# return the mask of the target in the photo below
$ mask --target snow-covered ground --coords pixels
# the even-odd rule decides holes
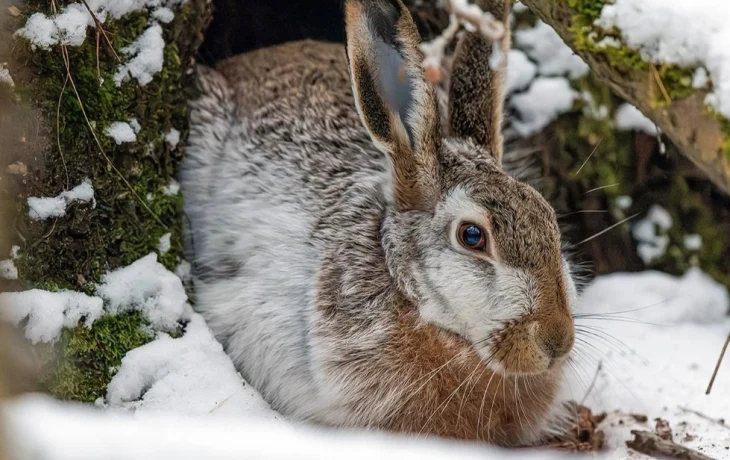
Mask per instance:
[[[199,315],[191,311],[179,279],[162,268],[151,254],[129,267],[110,273],[98,290],[108,304],[118,310],[136,307],[165,327],[173,314],[186,323],[185,333],[177,339],[158,331],[158,339],[129,353],[96,408],[79,408],[31,396],[7,406],[6,417],[13,439],[43,457],[20,457],[56,459],[85,458],[230,458],[258,453],[257,458],[333,458],[346,452],[350,455],[366,444],[368,453],[393,454],[393,458],[479,458],[510,458],[505,452],[479,445],[478,451],[461,451],[457,445],[437,443],[430,447],[421,439],[396,440],[376,434],[324,433],[292,424],[270,409],[254,389],[244,382]],[[605,411],[609,414],[600,427],[606,434],[606,459],[644,458],[624,447],[632,429],[653,429],[655,417],[667,420],[674,431],[674,440],[717,458],[730,458],[730,427],[712,420],[730,416],[730,365],[721,369],[711,396],[703,394],[725,337],[730,330],[728,291],[698,270],[691,270],[681,278],[659,273],[619,274],[600,277],[585,289],[575,315],[577,327],[576,365],[565,373],[570,383],[563,397],[584,402],[595,413]],[[60,329],[58,313],[45,316],[33,309],[14,315],[33,317],[25,334],[35,339],[41,329],[45,340]],[[78,308],[58,308],[67,315],[78,316]],[[533,458],[554,458],[556,453],[546,452]],[[635,414],[647,416],[647,423],[636,422]],[[133,439],[134,448],[120,448]],[[529,458],[522,451],[514,458]],[[70,294],[60,293],[59,302]],[[297,448],[283,448],[289,442]],[[4,308],[13,308],[12,299]],[[15,318],[5,310],[5,317]]]
[[[730,426],[711,421],[703,417],[730,420],[730,361],[721,367],[711,394],[706,396],[705,391],[725,339],[730,331],[730,319],[727,315],[730,304],[727,290],[695,268],[679,278],[656,272],[633,274],[617,274],[599,277],[582,294],[576,320],[577,334],[576,354],[581,366],[570,375],[574,389],[572,393],[578,400],[584,397],[589,383],[597,375],[596,382],[584,402],[596,413],[606,411],[609,415],[599,428],[605,431],[608,445],[612,452],[606,458],[645,458],[639,455],[629,457],[624,441],[632,438],[631,429],[653,430],[656,418],[668,420],[674,432],[674,440],[718,459],[730,459]],[[647,423],[639,423],[631,414],[646,415]],[[596,372],[600,361],[602,371]]]

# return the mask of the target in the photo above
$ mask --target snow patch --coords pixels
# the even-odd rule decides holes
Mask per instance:
[[[620,195],[615,198],[615,202],[616,206],[620,209],[625,210],[629,209],[632,205],[633,204],[633,200],[631,196],[625,195]]]
[[[0,278],[10,280],[14,280],[18,279],[18,271],[13,261],[13,260],[6,259],[0,261]]]
[[[41,198],[35,197],[26,198],[29,209],[28,216],[34,220],[44,220],[51,217],[61,217],[65,216],[67,206],[74,202],[92,202],[92,206],[95,207],[94,192],[90,179],[86,178],[80,184],[69,191],[63,192],[55,197],[45,197]]]
[[[702,247],[703,243],[701,235],[697,234],[689,234],[684,236],[683,240],[683,244],[686,249],[692,251],[699,251]]]
[[[140,310],[150,322],[153,328],[160,330],[172,330],[177,326],[178,320],[187,316],[183,314],[188,307],[187,298],[181,280],[157,261],[157,256],[154,252],[125,267],[120,268],[105,275],[102,283],[95,292],[107,302],[108,311],[113,314],[131,310]]]
[[[108,407],[135,411],[139,414],[165,410],[190,415],[247,415],[269,420],[281,419],[252,387],[248,385],[236,371],[231,361],[199,315],[192,314],[183,336],[175,339],[163,333],[157,340],[129,352],[122,361],[121,367],[109,385],[105,401]]]
[[[568,111],[572,108],[574,100],[580,95],[570,87],[568,80],[561,77],[537,77],[527,91],[512,96],[509,103],[519,116],[519,120],[513,120],[513,126],[516,132],[523,137],[539,132],[560,114]]]
[[[531,81],[535,78],[537,71],[537,67],[533,62],[529,60],[527,56],[523,51],[516,49],[510,49],[507,55],[507,73],[506,77],[507,85],[507,93],[511,93],[515,91],[521,90],[528,86]]]
[[[7,68],[7,63],[0,63],[0,84],[4,84],[10,86],[12,89],[15,85],[14,81]]]
[[[717,108],[725,117],[730,118],[730,49],[727,45],[730,41],[730,2],[723,0],[697,0],[689,2],[685,0],[616,0],[602,8],[601,14],[594,24],[605,29],[618,28],[621,32],[622,40],[630,47],[639,51],[643,58],[652,62],[671,63],[687,68],[703,66],[708,70],[711,78],[717,103]]]
[[[663,207],[654,204],[650,209],[646,217],[635,224],[632,229],[632,234],[634,238],[638,243],[637,250],[638,254],[645,264],[649,264],[665,255],[670,241],[667,232],[673,225],[673,220],[670,214]]]
[[[618,129],[623,130],[634,130],[643,132],[650,135],[657,135],[657,130],[656,125],[637,108],[629,103],[622,103],[617,109],[615,115],[615,124]]]
[[[101,315],[103,308],[103,302],[101,298],[89,296],[83,293],[70,291],[49,292],[37,289],[20,292],[8,292],[0,294],[0,312],[3,319],[17,327],[21,321],[28,319],[25,328],[25,336],[34,343],[47,343],[55,341],[64,327],[70,328],[78,326],[81,320],[86,327],[91,327],[92,323]]]
[[[171,245],[171,233],[167,233],[160,237],[158,244],[158,250],[161,254],[165,254],[170,251]]]
[[[121,65],[114,78],[116,85],[119,86],[124,82],[132,78],[136,79],[142,87],[152,81],[154,75],[162,70],[164,58],[164,48],[165,44],[162,34],[162,27],[158,24],[154,24],[149,27],[130,45],[122,49],[121,52],[131,59],[127,62]]]
[[[169,132],[165,134],[165,138],[166,142],[171,146],[169,147],[175,148],[178,144],[180,140],[180,138],[181,132],[174,128],[171,128]]]
[[[178,195],[178,194],[180,190],[180,185],[177,181],[173,180],[168,185],[163,188],[163,191],[164,195],[169,196],[173,196]]]
[[[545,76],[562,76],[566,75],[571,79],[580,78],[589,72],[589,66],[566,45],[554,29],[543,22],[539,20],[533,28],[515,31],[515,41],[518,47],[526,52],[528,56],[538,64],[538,74]]]
[[[137,140],[136,134],[139,130],[135,130],[131,123],[118,121],[113,123],[105,130],[106,134],[114,139],[117,145],[121,145],[123,143],[133,142]],[[137,123],[136,127],[139,127],[139,123]]]
[[[163,23],[167,23],[171,22],[174,18],[174,12],[170,8],[166,7],[162,7],[155,9],[152,13],[152,17],[157,20]]]

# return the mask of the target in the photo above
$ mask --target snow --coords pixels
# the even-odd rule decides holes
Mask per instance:
[[[537,73],[537,67],[533,62],[529,60],[526,54],[522,51],[518,49],[510,49],[507,55],[507,73],[506,77],[507,85],[507,92],[511,93],[515,91],[524,89],[532,82]]]
[[[112,123],[106,130],[106,134],[114,139],[117,145],[121,145],[123,143],[133,142],[136,141],[136,131],[130,123],[126,122],[121,122],[117,121]]]
[[[637,108],[629,103],[622,103],[617,109],[615,115],[615,125],[617,129],[624,130],[634,130],[643,132],[652,135],[657,135],[657,130],[656,125]]]
[[[37,289],[27,291],[0,293],[0,316],[5,320],[16,326],[22,321],[28,319],[25,328],[25,336],[34,343],[47,343],[55,341],[64,327],[76,327],[82,319],[85,326],[89,327],[101,315],[103,308],[103,302],[101,298],[89,296],[83,293],[70,291],[49,292]]]
[[[41,198],[35,197],[26,198],[29,209],[28,214],[31,219],[36,220],[44,220],[51,217],[61,217],[65,216],[67,206],[74,202],[92,202],[92,206],[95,206],[94,193],[93,187],[90,179],[86,178],[80,184],[69,191],[63,192],[54,197],[45,197]]]
[[[180,190],[180,185],[177,181],[173,180],[168,185],[163,188],[163,191],[164,195],[169,196],[173,196],[178,195],[178,194]]]
[[[614,459],[647,458],[628,454],[625,441],[633,438],[630,429],[653,430],[654,418],[660,417],[668,421],[675,433],[674,440],[716,459],[730,457],[725,447],[730,445],[730,428],[702,418],[691,411],[697,411],[716,420],[730,415],[730,367],[721,367],[712,394],[704,394],[721,348],[730,328],[730,296],[725,288],[712,280],[698,269],[691,269],[681,278],[657,272],[646,272],[635,274],[616,274],[599,277],[582,294],[577,312],[600,315],[575,319],[578,330],[577,355],[584,357],[576,373],[584,381],[573,394],[584,396],[588,382],[596,374],[597,362],[602,362],[602,371],[598,373],[596,383],[585,402],[594,412],[609,411],[609,417],[598,427],[605,431],[608,444],[613,451],[605,456]],[[631,413],[647,415],[649,422],[639,423],[631,417]]]
[[[168,253],[171,247],[171,233],[167,233],[160,237],[158,244],[158,251],[162,254]]]
[[[18,277],[18,271],[14,264],[12,260],[7,259],[0,261],[0,278],[11,280],[16,280]]]
[[[137,80],[142,87],[148,84],[156,73],[162,70],[164,58],[164,48],[165,44],[162,35],[162,27],[158,24],[154,24],[149,27],[130,45],[121,50],[123,54],[130,58],[129,61],[121,65],[114,78],[118,87],[124,82],[132,78]]]
[[[615,198],[615,202],[617,207],[623,210],[629,209],[632,205],[633,203],[633,199],[631,196],[627,195],[620,195]]]
[[[526,52],[528,56],[538,64],[538,71],[540,75],[549,76],[559,76],[566,75],[572,80],[586,75],[589,71],[588,65],[566,45],[554,29],[539,20],[533,28],[515,31],[515,42],[518,47]]]
[[[719,112],[730,119],[730,49],[727,45],[730,41],[730,2],[723,0],[696,0],[689,2],[685,0],[616,0],[610,4],[605,5],[596,24],[604,29],[619,28],[623,42],[630,47],[638,50],[646,60],[661,63],[671,63],[690,68],[701,66],[706,68],[711,78]]]
[[[215,339],[202,318],[193,313],[183,336],[177,339],[163,334],[155,341],[129,352],[123,360],[119,370],[110,383],[104,403],[107,407],[135,411],[138,416],[159,411],[165,411],[189,415],[211,415],[221,416],[245,414],[267,420],[280,420],[281,416],[274,412],[255,390],[245,382],[237,372],[221,346]]]
[[[171,146],[169,147],[175,148],[178,144],[180,140],[180,138],[181,132],[174,128],[171,128],[169,132],[165,134],[165,138],[166,142]]]
[[[12,89],[15,85],[14,81],[7,68],[7,63],[0,63],[0,84],[4,84],[10,86]]]
[[[141,311],[150,322],[153,328],[160,330],[172,330],[178,325],[178,320],[186,317],[182,314],[188,308],[187,299],[181,280],[157,261],[157,256],[154,252],[126,266],[106,274],[103,278],[102,283],[95,292],[107,301],[107,308],[110,313],[119,313],[124,311],[135,310]]]
[[[537,77],[527,91],[513,95],[508,103],[517,112],[519,119],[513,120],[513,126],[519,135],[526,136],[539,132],[561,113],[571,110],[574,100],[578,97],[578,93],[571,88],[567,79],[560,77]]]
[[[152,17],[157,20],[163,23],[167,23],[171,22],[174,18],[174,12],[170,8],[166,7],[160,7],[152,12]]]
[[[666,252],[670,241],[667,232],[673,225],[673,220],[671,216],[665,209],[658,205],[653,205],[645,218],[637,222],[632,228],[632,234],[634,238],[638,243],[637,249],[637,253],[645,264],[649,264],[655,260],[660,259]]]
[[[699,251],[702,247],[703,243],[701,235],[697,234],[689,234],[684,236],[683,240],[683,244],[686,249],[692,251]]]
[[[255,459],[260,460],[339,460],[345,458],[355,460],[373,459],[386,460],[555,460],[565,458],[561,454],[525,451],[507,451],[491,447],[459,443],[453,441],[394,436],[380,433],[335,432],[322,428],[295,427],[250,416],[236,418],[183,416],[171,414],[158,414],[142,418],[56,401],[42,395],[28,395],[6,404],[4,422],[14,459],[27,460],[42,458],[46,460],[95,460],[99,459],[120,460],[196,460],[200,459],[223,460]],[[578,460],[584,457],[574,456]]]

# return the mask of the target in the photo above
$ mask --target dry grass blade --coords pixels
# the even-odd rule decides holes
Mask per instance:
[[[730,332],[726,339],[715,367],[713,374],[706,390],[706,394],[710,395],[715,379],[717,375],[722,362],[726,351],[730,342]]]

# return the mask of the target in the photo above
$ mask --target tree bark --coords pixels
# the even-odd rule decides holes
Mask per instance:
[[[655,77],[650,70],[641,70],[626,68],[618,68],[610,63],[605,54],[585,51],[576,46],[576,38],[571,28],[573,19],[578,12],[565,0],[523,0],[522,2],[558,33],[561,37],[591,68],[594,74],[617,94],[638,108],[664,132],[687,158],[700,168],[715,185],[726,194],[730,194],[730,154],[723,151],[723,132],[720,120],[705,112],[704,103],[707,90],[698,90],[687,97],[675,99],[660,107],[656,107],[652,100],[654,90],[651,86],[655,84]]]

